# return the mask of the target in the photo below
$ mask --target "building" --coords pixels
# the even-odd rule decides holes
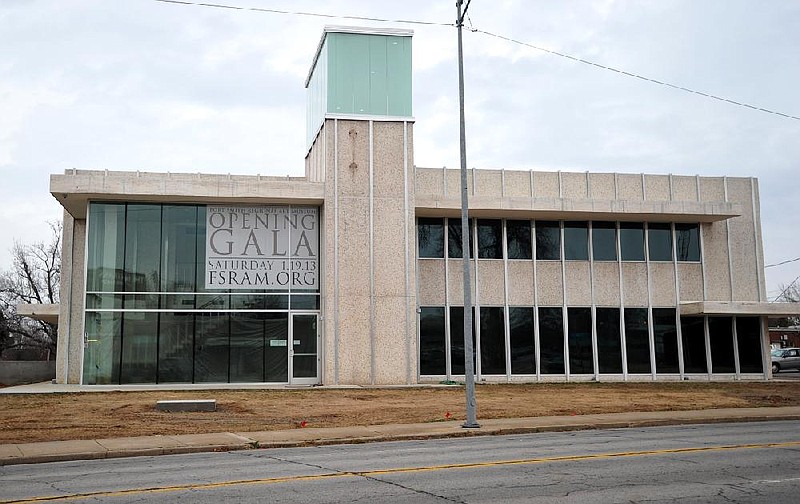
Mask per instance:
[[[328,27],[324,32],[308,78],[308,146],[304,178],[69,170],[51,177],[51,193],[65,208],[57,381],[88,384],[247,382],[289,384],[409,384],[462,379],[464,361],[459,171],[414,165],[410,30]],[[487,382],[600,380],[767,379],[770,375],[766,317],[799,313],[796,306],[766,302],[757,181],[753,178],[488,170],[469,171],[476,369],[478,380]]]
[[[800,327],[794,326],[788,327],[769,327],[769,339],[771,347],[775,349],[795,347],[800,347]]]

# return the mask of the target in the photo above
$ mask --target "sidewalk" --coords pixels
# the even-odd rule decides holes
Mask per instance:
[[[302,428],[287,430],[238,433],[221,433],[63,441],[0,445],[0,465],[23,464],[75,460],[81,460],[251,449],[418,439],[578,430],[690,424],[778,420],[800,420],[800,407],[774,407],[770,408],[733,408],[685,411],[647,412],[479,420],[481,427],[477,429],[463,429],[459,421],[328,428]]]

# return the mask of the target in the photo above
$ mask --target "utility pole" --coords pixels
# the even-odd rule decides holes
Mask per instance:
[[[472,340],[473,322],[470,269],[470,240],[471,236],[468,217],[468,199],[465,124],[464,87],[462,32],[463,22],[471,0],[467,0],[462,12],[463,0],[456,0],[457,14],[458,53],[459,95],[460,119],[460,151],[461,185],[461,227],[462,241],[464,310],[464,357],[466,404],[466,419],[462,428],[480,428],[476,416],[476,407],[474,375],[473,344]]]

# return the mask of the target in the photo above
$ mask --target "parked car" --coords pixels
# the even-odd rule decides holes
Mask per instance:
[[[771,353],[772,367],[772,373],[777,373],[783,370],[796,369],[800,369],[800,348],[783,348],[774,350]]]

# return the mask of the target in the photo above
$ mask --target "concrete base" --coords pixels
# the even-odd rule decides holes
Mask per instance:
[[[161,400],[156,402],[156,408],[158,411],[173,412],[212,412],[216,411],[216,400],[209,399],[207,400]]]

